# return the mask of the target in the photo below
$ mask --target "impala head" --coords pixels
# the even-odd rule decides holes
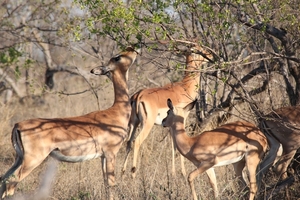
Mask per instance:
[[[138,51],[131,47],[127,47],[124,51],[118,54],[111,58],[107,65],[103,66],[99,66],[91,70],[91,73],[97,75],[105,75],[109,77],[111,79],[115,71],[120,71],[127,74],[127,72],[129,68],[134,62],[138,53]]]
[[[167,100],[167,104],[169,108],[169,109],[167,112],[167,117],[163,119],[162,123],[163,127],[171,127],[174,122],[179,122],[177,121],[184,123],[184,119],[186,119],[187,115],[188,115],[190,110],[192,110],[196,102],[197,101],[194,101],[190,103],[186,106],[183,108],[178,107],[174,108],[174,107],[171,100],[169,99]]]
[[[212,53],[210,51],[203,48],[199,46],[192,46],[185,54],[186,58],[186,62],[188,66],[193,68],[198,69],[205,63],[212,62],[213,58],[214,58]]]
[[[208,50],[202,47],[198,46],[193,46],[195,47],[190,48],[189,52],[187,53],[191,55],[193,60],[196,61],[204,63],[212,62],[214,58],[213,54]],[[187,58],[188,60],[188,55]]]

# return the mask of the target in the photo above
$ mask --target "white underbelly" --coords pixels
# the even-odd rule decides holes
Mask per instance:
[[[96,154],[91,154],[79,156],[68,156],[63,154],[59,151],[57,150],[55,150],[51,152],[50,155],[51,156],[56,159],[60,161],[67,162],[82,162],[88,160],[94,159],[100,156],[101,156],[101,154],[95,153]]]
[[[244,154],[240,156],[229,160],[224,160],[220,162],[219,162],[215,165],[213,166],[216,167],[223,166],[238,162],[239,161],[243,159],[244,155]]]
[[[156,125],[162,125],[163,118],[164,119],[167,115],[167,110],[165,114],[159,113],[158,114],[156,117],[155,122]]]

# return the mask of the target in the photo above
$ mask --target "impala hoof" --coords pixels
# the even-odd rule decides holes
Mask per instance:
[[[123,176],[125,174],[125,170],[122,170],[121,172],[121,176]]]
[[[136,172],[136,167],[132,167],[131,172],[134,173]]]

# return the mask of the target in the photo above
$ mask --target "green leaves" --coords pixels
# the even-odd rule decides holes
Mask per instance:
[[[8,51],[2,52],[0,54],[0,63],[5,65],[9,65],[15,62],[17,62],[18,59],[22,54],[13,47],[12,47],[7,50]]]

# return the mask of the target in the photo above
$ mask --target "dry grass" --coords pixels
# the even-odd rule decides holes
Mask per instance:
[[[121,171],[124,159],[125,151],[125,144],[121,149],[117,157],[116,170],[116,179],[118,184],[115,188],[115,195],[117,199],[131,199],[135,200],[142,199],[172,199],[176,200],[191,199],[190,190],[186,178],[181,175],[180,168],[180,159],[177,151],[176,163],[177,177],[172,177],[171,172],[171,142],[170,137],[165,137],[168,132],[168,130],[155,126],[147,140],[142,146],[139,155],[137,176],[135,180],[132,179],[130,173],[131,162],[129,162],[127,171],[122,178]],[[62,199],[73,200],[104,199],[105,195],[105,190],[103,182],[100,159],[93,160],[75,164],[65,163],[59,163],[56,172],[50,170],[48,177],[44,175],[51,157],[36,169],[18,185],[15,197],[19,198],[24,197],[33,197],[43,190],[37,189],[42,187],[40,184],[44,181],[53,183],[47,199],[51,200]],[[7,105],[0,105],[1,114],[0,115],[0,174],[4,174],[14,162],[14,152],[10,140],[10,134],[14,123],[30,118],[43,117],[61,117],[81,115],[98,109],[96,97],[90,92],[74,96],[67,96],[55,94],[47,94],[35,99],[30,98],[21,103],[18,101],[13,101]],[[243,199],[243,194],[237,187],[233,171],[232,166],[228,166],[216,168],[218,184],[220,192],[220,199]],[[104,78],[92,77],[91,81],[93,85],[99,85],[100,90],[97,92],[99,97],[100,109],[104,109],[112,105],[113,93],[111,83]],[[62,73],[59,80],[68,80],[69,84],[62,82],[57,82],[55,91],[80,91],[87,87],[86,83],[80,77],[71,77]],[[201,174],[195,181],[195,186],[199,196],[202,199],[213,199],[213,193],[205,174]],[[298,182],[289,188],[289,191],[291,199],[300,199],[300,194],[298,188],[300,188],[300,183]],[[190,162],[186,161],[187,173],[195,168]],[[271,199],[284,199],[286,195],[284,191]],[[276,182],[271,174],[266,182]],[[129,81],[130,87],[134,88],[134,78]],[[137,88],[131,89],[131,93],[135,92]]]

